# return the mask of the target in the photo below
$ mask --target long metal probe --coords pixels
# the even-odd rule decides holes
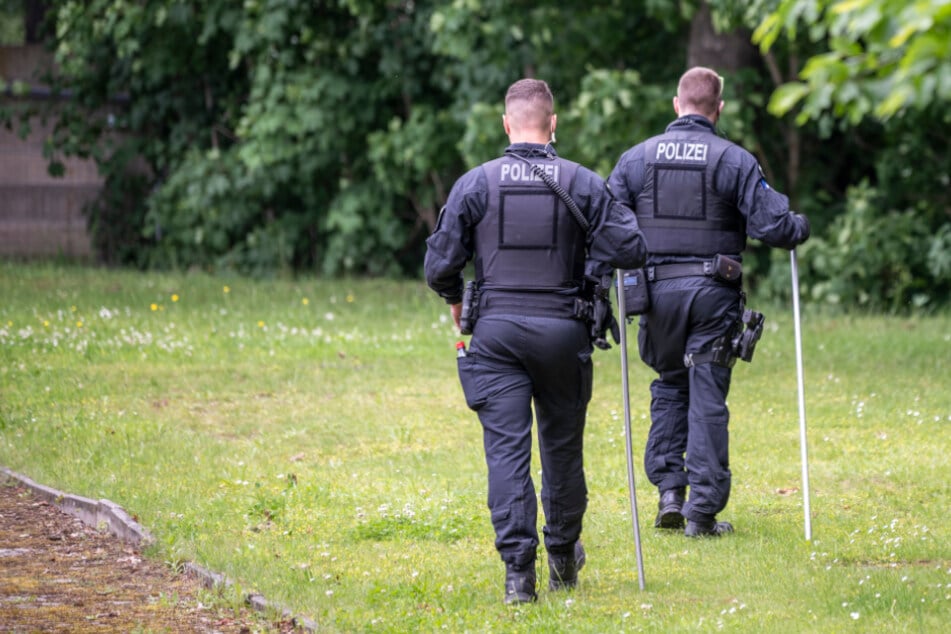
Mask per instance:
[[[812,536],[811,525],[810,494],[808,468],[805,404],[801,325],[799,301],[799,277],[796,250],[792,249],[790,253],[791,261],[792,297],[794,320],[798,389],[798,397],[803,494],[804,516],[804,529],[806,541],[811,541]]]
[[[640,535],[633,462],[632,437],[629,386],[627,344],[627,323],[625,315],[626,311],[623,286],[624,276],[622,270],[617,270],[618,323],[620,332],[622,378],[623,407],[625,427],[625,443],[627,463],[627,471],[630,503],[632,512],[632,522],[635,544],[639,587],[642,592],[645,588],[644,567]]]

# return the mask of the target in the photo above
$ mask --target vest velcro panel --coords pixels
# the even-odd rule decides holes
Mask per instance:
[[[499,249],[557,249],[558,221],[558,211],[559,201],[554,193],[549,190],[541,191],[537,187],[529,189],[503,189],[500,193],[499,216]]]

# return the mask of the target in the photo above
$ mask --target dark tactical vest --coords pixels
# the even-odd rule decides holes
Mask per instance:
[[[475,276],[484,289],[499,289],[532,291],[561,290],[578,287],[583,282],[586,234],[560,199],[532,170],[528,163],[510,156],[505,156],[483,165],[488,183],[488,208],[476,228]],[[579,165],[563,159],[550,160],[543,157],[530,157],[529,161],[540,166],[567,191]]]
[[[746,242],[745,219],[733,203],[723,199],[713,190],[714,171],[721,157],[732,144],[712,134],[683,131],[674,131],[645,141],[645,184],[636,199],[636,215],[649,249],[654,254],[711,256],[717,253],[736,254],[743,252]]]

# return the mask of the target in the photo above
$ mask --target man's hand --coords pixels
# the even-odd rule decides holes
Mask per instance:
[[[462,309],[462,303],[450,304],[450,311],[455,325],[457,329],[461,330],[461,326],[460,321]]]
[[[796,215],[800,222],[801,229],[802,233],[800,244],[806,241],[810,236],[811,231],[809,222],[807,217],[804,214],[798,213]]]

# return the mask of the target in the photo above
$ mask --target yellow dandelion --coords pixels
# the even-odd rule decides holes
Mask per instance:
[[[150,306],[151,311],[153,311],[153,312],[158,310],[158,306],[156,303],[152,303]]]
[[[227,285],[226,285],[224,286],[223,287],[223,292],[226,294],[230,293],[231,288]]]
[[[83,323],[81,320],[76,322],[76,326],[77,328],[81,328],[83,327]]]
[[[265,322],[263,320],[259,320],[257,323],[257,324],[259,328],[263,328],[265,326]]]
[[[43,322],[43,326],[48,328],[50,323],[48,320],[44,320]]]
[[[172,294],[171,296],[171,300],[173,303],[178,301],[179,299],[179,295],[176,294]]]
[[[302,299],[302,304],[306,306],[307,305],[309,305],[309,299],[305,297],[303,298]]]
[[[346,297],[346,301],[349,303],[353,303],[355,299],[353,295],[354,294],[348,294]]]

